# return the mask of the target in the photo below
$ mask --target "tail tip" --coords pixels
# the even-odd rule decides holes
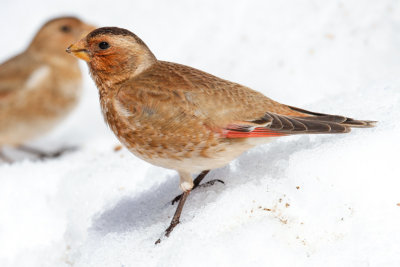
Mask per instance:
[[[365,126],[363,127],[376,127],[378,122],[379,121],[363,121],[365,122]]]

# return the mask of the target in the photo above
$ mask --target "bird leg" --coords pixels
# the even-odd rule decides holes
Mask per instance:
[[[196,188],[210,186],[215,184],[215,182],[219,182],[223,184],[225,183],[222,180],[216,179],[209,181],[201,185],[200,184],[200,183],[210,171],[211,170],[205,170],[198,175],[193,182],[193,186],[192,190]],[[172,206],[173,205],[178,201],[180,200],[183,195],[184,194],[181,194],[177,196],[171,201]]]
[[[177,208],[169,226],[165,231],[165,236],[168,237],[173,230],[179,223],[181,221],[179,221],[183,207],[187,198],[190,193],[190,189],[189,191],[184,192],[181,197]],[[159,244],[161,241],[161,239],[158,239],[155,243],[155,244]]]
[[[17,149],[37,156],[37,157],[41,159],[50,158],[55,158],[59,157],[66,152],[76,150],[76,147],[70,147],[62,148],[57,151],[53,152],[45,152],[38,149],[22,145],[21,145],[17,147]]]
[[[217,181],[223,183],[223,181],[219,180],[213,180],[206,183],[202,185],[199,184],[210,171],[211,170],[205,170],[198,175],[194,181],[192,179],[189,173],[180,172],[180,186],[184,193],[178,196],[173,200],[172,204],[179,200],[179,203],[169,226],[164,233],[167,238],[173,230],[179,223],[179,221],[182,211],[184,205],[188,196],[193,189],[201,186],[212,185]],[[154,244],[158,244],[162,241],[159,238]]]

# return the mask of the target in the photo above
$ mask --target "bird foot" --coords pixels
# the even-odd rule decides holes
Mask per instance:
[[[76,151],[77,149],[77,147],[66,147],[59,149],[59,150],[47,153],[43,153],[39,156],[41,159],[50,158],[57,158],[61,156],[66,153]]]
[[[57,151],[49,152],[42,151],[38,149],[30,147],[25,146],[21,146],[17,149],[34,155],[36,155],[39,159],[56,158],[57,158],[64,154],[68,152],[71,152],[77,150],[77,147],[65,147],[58,150]]]
[[[169,237],[170,234],[176,226],[180,223],[179,220],[177,221],[172,221],[170,225],[165,231],[165,237]],[[155,243],[156,245],[160,243],[161,243],[161,238],[159,238]]]
[[[165,231],[165,237],[169,237],[170,233],[174,230],[174,228],[181,222],[179,221],[184,204],[187,198],[190,193],[190,191],[186,191],[188,192],[184,192],[181,198],[177,207],[174,215],[169,226]],[[159,238],[155,243],[156,245],[160,243],[161,242],[161,238]]]
[[[197,188],[204,187],[208,187],[213,185],[217,182],[221,182],[220,183],[224,184],[224,181],[223,181],[219,179],[214,179],[200,185],[195,185],[192,189],[192,191]],[[180,200],[183,195],[184,194],[181,194],[177,196],[171,201],[172,206],[173,205]]]

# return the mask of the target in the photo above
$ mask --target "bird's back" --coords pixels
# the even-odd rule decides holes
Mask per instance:
[[[210,124],[216,126],[223,126],[234,121],[252,120],[255,118],[261,117],[268,111],[279,114],[297,116],[303,116],[305,115],[271,99],[256,91],[242,85],[222,79],[200,70],[187,66],[163,61],[159,61],[146,71],[134,78],[131,82],[133,88],[146,89],[143,91],[171,99],[175,98],[180,99],[182,104],[186,105],[188,110],[195,110],[197,115],[201,115],[203,119],[207,119]],[[177,103],[171,101],[171,104],[176,105]]]
[[[77,64],[61,66],[55,65],[42,59],[27,51],[26,51],[0,64],[0,144],[13,145],[21,144],[46,132],[59,122],[76,104],[81,88],[81,77],[79,68]]]
[[[27,81],[32,73],[40,66],[40,62],[34,57],[29,53],[24,52],[11,58],[0,65],[0,106],[2,102],[1,99],[22,89],[23,89]]]
[[[231,138],[246,137],[263,137],[265,133],[261,128],[265,128],[269,133],[277,136],[302,133],[341,133],[350,131],[350,127],[371,127],[375,123],[370,121],[360,121],[342,116],[332,115],[312,112],[279,103],[250,88],[217,77],[194,68],[174,63],[160,61],[130,81],[130,94],[137,94],[136,101],[145,105],[150,105],[152,109],[157,110],[164,108],[164,112],[178,115],[185,113],[192,117],[202,121],[203,125],[218,132],[226,132],[225,137]],[[235,131],[240,133],[235,135]]]

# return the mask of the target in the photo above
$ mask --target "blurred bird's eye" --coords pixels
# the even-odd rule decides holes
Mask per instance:
[[[60,28],[60,32],[61,31],[65,33],[67,33],[71,32],[71,27],[66,25],[64,25]]]
[[[100,49],[104,50],[108,48],[109,48],[110,45],[106,42],[100,42],[98,45]]]

